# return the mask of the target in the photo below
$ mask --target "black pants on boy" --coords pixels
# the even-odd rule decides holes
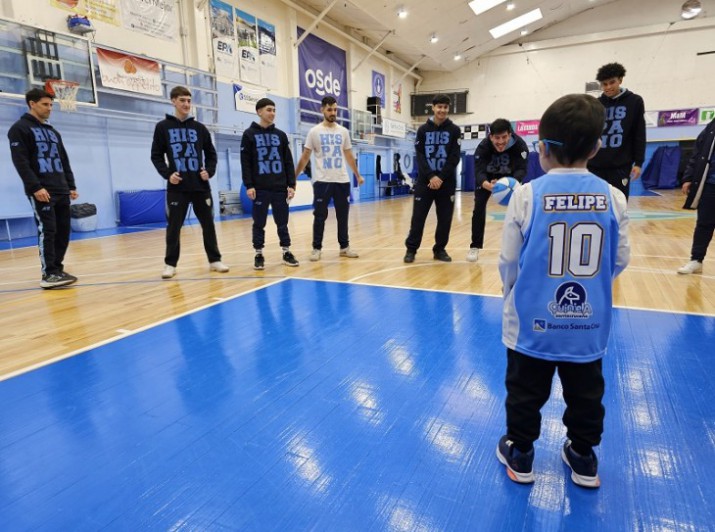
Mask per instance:
[[[588,167],[588,170],[609,183],[609,184],[623,192],[627,200],[629,198],[630,186],[630,174],[632,170],[632,166],[623,166],[625,167],[611,168],[600,168]]]
[[[322,249],[325,222],[327,218],[329,203],[332,198],[337,220],[337,235],[340,248],[343,249],[349,247],[348,225],[350,192],[350,182],[341,183],[325,182],[317,181],[313,183],[314,198],[313,203],[313,213],[314,217],[313,228],[313,239],[312,248],[318,250]]]
[[[69,244],[71,229],[70,198],[68,194],[53,194],[47,203],[37,201],[33,196],[28,196],[34,213],[34,217],[38,230],[38,245],[43,277],[63,272],[63,261]]]
[[[715,228],[715,184],[706,183],[703,190],[697,210],[697,219],[693,237],[691,253],[691,260],[702,262],[706,255],[707,249],[712,239]]]
[[[488,190],[480,187],[475,190],[474,207],[472,218],[471,245],[469,247],[483,249],[486,219],[487,204],[492,192]]]
[[[256,196],[253,202],[252,215],[253,219],[252,234],[252,240],[254,249],[258,250],[263,249],[265,241],[265,229],[269,206],[272,210],[273,218],[276,225],[281,247],[289,247],[291,244],[288,228],[289,208],[287,201],[287,189],[279,191],[261,190],[256,189]]]
[[[566,407],[562,420],[567,429],[567,436],[573,443],[573,449],[578,453],[588,455],[593,447],[598,445],[601,440],[605,410],[602,401],[605,387],[602,372],[602,359],[586,363],[555,362],[536,358],[508,349],[506,381],[507,395],[506,403],[507,437],[514,442],[518,450],[527,451],[539,437],[541,425],[541,409],[550,396],[554,372],[558,371]]]
[[[442,187],[436,190],[430,189],[426,183],[419,182],[414,186],[413,209],[410,230],[405,243],[407,250],[415,252],[419,249],[423,236],[426,219],[433,203],[436,207],[437,223],[435,234],[435,243],[433,247],[433,252],[443,251],[448,244],[454,208],[454,190],[449,187]]]
[[[165,265],[176,267],[180,254],[180,233],[190,205],[192,205],[195,214],[202,228],[204,248],[209,262],[216,262],[221,260],[221,255],[218,247],[213,215],[213,200],[210,191],[194,191],[188,192],[167,190],[166,199],[166,210],[168,223],[167,227]]]

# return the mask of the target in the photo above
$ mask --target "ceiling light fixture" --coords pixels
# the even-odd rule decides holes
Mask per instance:
[[[681,8],[681,18],[688,20],[692,19],[698,16],[702,11],[702,5],[700,0],[686,0],[683,4]]]
[[[404,19],[405,18],[408,16],[408,13],[404,6],[400,6],[397,11],[397,14],[398,18]]]
[[[543,18],[542,11],[538,8],[491,29],[489,31],[493,38],[497,39],[527,25],[537,21]]]
[[[454,56],[454,60],[457,61],[458,61],[463,57],[458,53],[457,52]]]
[[[468,5],[473,11],[477,16],[489,10],[498,5],[507,1],[508,0],[472,0]]]
[[[509,2],[506,6],[507,11],[511,11],[511,10],[515,9],[516,6],[515,6],[514,2]]]
[[[432,33],[430,37],[430,43],[435,44],[433,43],[437,43],[439,39],[436,33]]]
[[[521,31],[521,35],[524,36],[528,34],[530,32],[526,29],[522,29]]]

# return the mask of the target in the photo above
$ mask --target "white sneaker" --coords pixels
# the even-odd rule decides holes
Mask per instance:
[[[341,249],[339,254],[341,257],[354,258],[358,258],[359,254],[355,251],[353,250],[349,247]]]
[[[176,274],[176,268],[172,266],[166,264],[161,275],[162,279],[169,279],[175,276]]]
[[[680,274],[685,274],[702,273],[702,263],[698,261],[692,260],[686,264],[682,267],[676,271]]]
[[[220,261],[218,261],[210,263],[210,271],[215,271],[220,273],[224,273],[229,272],[229,267],[224,264]]]
[[[309,260],[315,262],[320,260],[321,256],[321,250],[317,249],[313,249],[309,257]]]
[[[468,253],[465,259],[469,262],[476,262],[478,261],[479,253],[479,248],[470,248]]]

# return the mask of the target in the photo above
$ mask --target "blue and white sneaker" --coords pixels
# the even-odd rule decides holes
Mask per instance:
[[[496,451],[497,458],[505,466],[508,477],[515,482],[524,484],[533,483],[535,479],[533,472],[534,449],[532,448],[529,452],[525,453],[521,452],[515,447],[513,442],[505,435],[499,441]]]
[[[580,486],[588,488],[600,488],[600,479],[598,475],[598,460],[592,449],[590,456],[578,455],[571,447],[572,441],[567,439],[563,446],[561,454],[564,462],[572,470],[571,478],[574,483]]]

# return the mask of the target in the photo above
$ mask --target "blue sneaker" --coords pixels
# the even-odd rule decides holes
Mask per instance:
[[[572,470],[571,478],[574,483],[580,486],[588,488],[596,488],[600,487],[600,479],[598,475],[598,461],[595,454],[592,450],[589,457],[576,454],[571,447],[572,441],[567,439],[563,446],[561,455],[564,462]]]
[[[505,436],[501,437],[496,450],[496,454],[499,461],[506,466],[506,471],[509,478],[514,482],[526,484],[533,483],[535,479],[533,472],[534,449],[532,448],[529,452],[525,453],[521,452],[515,447],[513,442]]]

